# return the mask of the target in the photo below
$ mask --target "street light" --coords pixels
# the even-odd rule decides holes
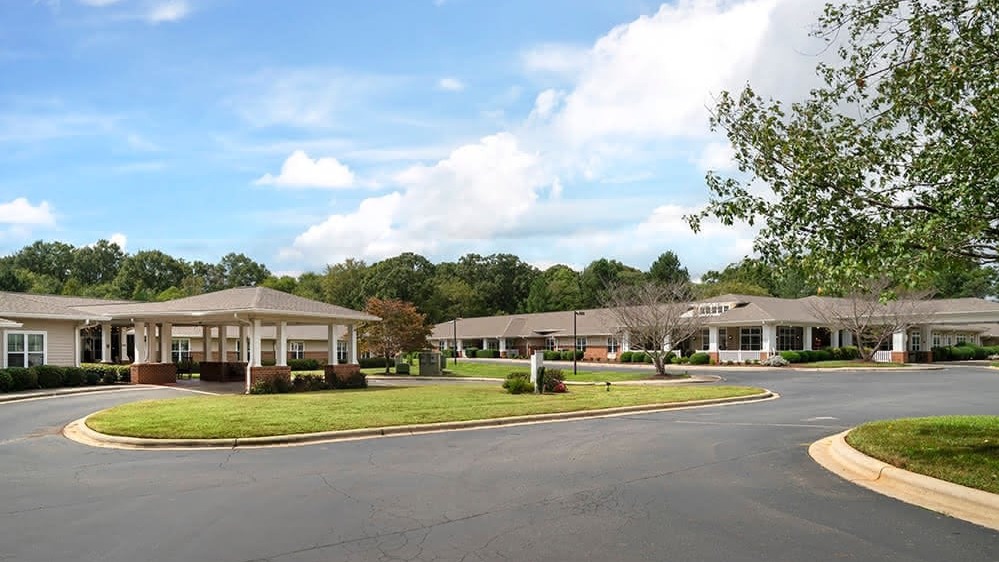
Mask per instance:
[[[573,310],[573,344],[574,342],[573,351],[573,374],[575,379],[577,372],[578,339],[577,334],[577,316],[584,316],[586,312]]]
[[[457,321],[462,318],[457,317],[452,320],[453,328],[453,364],[457,366],[458,360],[459,351],[457,348]]]

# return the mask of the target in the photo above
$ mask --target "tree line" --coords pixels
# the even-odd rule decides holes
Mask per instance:
[[[240,253],[228,253],[216,263],[183,260],[153,249],[128,254],[115,244],[103,239],[92,245],[76,247],[62,242],[37,241],[0,260],[0,290],[146,301],[160,301],[240,286],[263,286],[354,309],[363,310],[371,297],[411,302],[433,323],[460,317],[556,311],[601,307],[606,302],[604,288],[650,281],[661,283],[690,282],[690,275],[673,251],[665,251],[644,271],[613,259],[602,258],[592,261],[581,272],[561,263],[542,270],[511,254],[467,254],[452,262],[435,263],[416,253],[406,253],[370,264],[353,258],[326,267],[322,272],[305,272],[298,276],[276,276],[264,265]],[[831,294],[812,283],[803,268],[793,262],[769,263],[748,257],[717,271],[708,271],[691,288],[696,299],[731,293],[796,298],[816,294]],[[927,284],[940,298],[997,295],[995,269],[981,266],[972,259],[954,259],[948,267],[937,270]]]

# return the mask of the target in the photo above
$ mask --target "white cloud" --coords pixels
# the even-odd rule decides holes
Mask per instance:
[[[396,175],[393,180],[400,190],[387,195],[365,199],[354,212],[334,215],[298,236],[291,247],[282,252],[282,257],[302,259],[310,263],[333,263],[349,257],[380,259],[405,251],[430,252],[440,248],[443,243],[452,244],[491,239],[525,216],[538,199],[538,191],[553,181],[541,169],[538,156],[522,150],[515,136],[509,133],[500,133],[457,148],[446,158],[431,166],[421,165],[413,166]]]
[[[462,91],[467,87],[463,82],[456,78],[450,77],[440,78],[438,82],[438,87],[443,90],[447,91],[456,92]]]
[[[77,0],[82,4],[93,7],[104,7],[112,5],[117,3],[122,0]]]
[[[115,233],[110,236],[109,241],[114,244],[119,245],[117,246],[123,250],[126,250],[128,240],[126,235],[122,233]]]
[[[48,201],[43,201],[37,205],[32,205],[27,198],[21,197],[6,203],[0,203],[0,224],[29,226],[53,226],[55,223],[55,219]]]
[[[303,150],[296,150],[285,161],[278,176],[268,173],[254,182],[259,185],[271,185],[295,187],[338,188],[351,187],[354,183],[354,175],[347,166],[339,162],[336,158],[328,157],[312,159]]]
[[[536,46],[521,53],[521,59],[524,67],[528,72],[547,73],[569,76],[574,76],[583,70],[589,62],[589,53],[587,49],[578,45],[550,43]]]
[[[546,119],[550,117],[564,98],[565,94],[561,91],[553,89],[548,89],[539,93],[535,101],[534,107],[528,119]]]
[[[154,23],[176,22],[186,17],[191,12],[190,7],[185,0],[170,0],[170,1],[158,3],[151,8],[146,17],[150,23]]]
[[[736,153],[729,142],[711,142],[704,146],[696,160],[695,163],[701,171],[711,171],[720,172],[733,170],[735,166],[734,158]]]

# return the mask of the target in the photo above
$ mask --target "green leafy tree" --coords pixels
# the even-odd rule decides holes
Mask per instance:
[[[141,251],[125,259],[114,281],[115,291],[119,297],[140,300],[149,300],[169,288],[181,285],[183,280],[190,272],[189,266],[184,262],[157,250]]]
[[[381,299],[373,297],[366,304],[365,311],[380,318],[380,322],[365,323],[358,330],[360,344],[363,349],[386,359],[385,372],[389,372],[389,362],[398,353],[425,349],[428,345],[428,339],[432,329],[425,317],[413,304],[397,299]]]
[[[682,266],[678,257],[673,251],[666,251],[657,258],[650,267],[648,274],[649,279],[658,283],[690,282],[690,278],[688,270]]]
[[[366,280],[370,269],[363,260],[357,260],[349,258],[343,262],[327,266],[322,279],[322,285],[325,301],[356,310],[360,310],[364,307],[369,295],[365,294]]]
[[[221,279],[221,288],[227,288],[257,286],[270,276],[270,272],[266,266],[255,261],[241,253],[230,253],[222,257],[218,265],[218,269]]]
[[[13,256],[13,263],[15,267],[24,269],[36,274],[52,277],[60,283],[64,282],[72,276],[74,264],[74,257],[75,249],[72,245],[57,241],[49,242],[39,240],[23,248]]]
[[[78,280],[84,286],[96,285],[113,282],[118,273],[123,262],[126,258],[126,253],[116,244],[103,239],[90,246],[86,246],[74,249],[72,256],[72,277]]]
[[[644,273],[637,269],[626,265],[616,260],[601,258],[590,263],[583,271],[581,277],[582,299],[582,306],[589,308],[597,307],[606,299],[605,291],[609,286],[619,287],[623,285],[636,285],[642,283],[645,277]]]
[[[395,257],[386,259],[372,265],[364,282],[363,288],[366,295],[386,299],[397,299],[421,305],[430,302],[433,295],[433,282],[435,265],[424,257],[417,254],[407,252]]]
[[[823,85],[812,90],[808,98],[789,105],[759,96],[749,85],[740,94],[721,93],[710,123],[729,136],[742,177],[723,177],[711,172],[706,179],[712,196],[704,212],[687,218],[696,231],[703,217],[716,216],[726,225],[737,221],[762,222],[756,245],[766,258],[789,256],[802,258],[807,271],[828,289],[851,290],[873,275],[889,271],[910,286],[924,282],[942,256],[966,257],[995,264],[999,229],[999,45],[994,33],[999,26],[999,6],[995,0],[858,0],[827,5],[815,32],[838,50],[839,62],[816,68]],[[771,194],[750,189],[751,184],[768,185]]]
[[[31,285],[28,279],[18,273],[12,265],[4,264],[0,264],[0,290],[12,292],[26,292],[30,289]]]
[[[541,312],[574,310],[584,307],[582,286],[580,273],[565,265],[558,264],[548,268],[534,282],[528,295],[526,308],[527,312]]]
[[[295,295],[319,301],[323,301],[324,296],[323,289],[322,276],[312,272],[304,272],[298,277],[297,284],[294,290]]]
[[[284,292],[294,294],[297,284],[297,278],[285,275],[278,277],[271,275],[261,283],[262,286]]]

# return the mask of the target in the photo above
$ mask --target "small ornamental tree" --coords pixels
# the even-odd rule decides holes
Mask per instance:
[[[372,353],[385,358],[385,373],[389,373],[391,359],[397,354],[405,351],[420,350],[427,347],[427,341],[432,329],[427,323],[425,315],[419,312],[413,304],[397,299],[381,299],[372,297],[367,302],[365,309],[367,313],[380,317],[382,321],[365,323],[359,327],[358,335],[362,348]]]
[[[611,330],[628,338],[631,350],[644,352],[650,357],[658,375],[665,376],[670,352],[665,349],[667,341],[674,346],[696,335],[702,326],[703,320],[696,308],[689,305],[692,300],[690,284],[683,282],[659,283],[650,281],[640,283],[612,285],[607,289],[605,303]]]

